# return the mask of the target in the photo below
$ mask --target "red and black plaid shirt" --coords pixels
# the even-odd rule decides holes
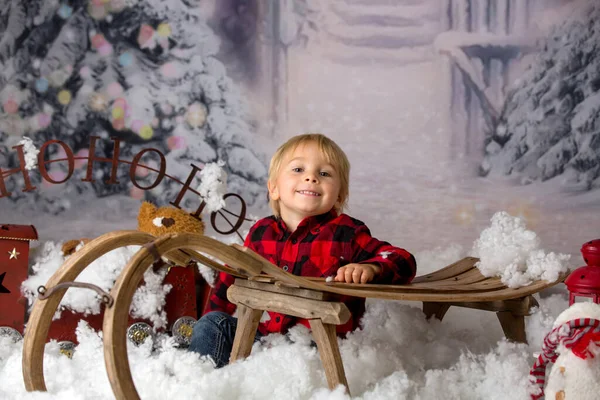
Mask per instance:
[[[303,219],[294,232],[289,232],[281,219],[271,216],[258,221],[250,230],[245,241],[245,245],[284,270],[299,276],[322,277],[334,276],[339,268],[350,263],[362,263],[375,264],[381,267],[381,271],[371,283],[402,284],[410,282],[415,276],[416,262],[413,256],[405,250],[373,238],[365,224],[345,214],[338,215],[333,209],[330,213]],[[234,276],[221,272],[214,288],[206,311],[222,311],[232,315],[237,307],[228,301],[226,293],[228,288],[234,281]],[[269,312],[270,320],[259,324],[259,331],[264,334],[275,332],[284,333],[294,324],[299,323],[309,326],[308,321],[274,312]],[[345,333],[355,329],[365,310],[365,299],[347,296],[341,298],[353,315],[347,323],[337,327],[338,334]]]

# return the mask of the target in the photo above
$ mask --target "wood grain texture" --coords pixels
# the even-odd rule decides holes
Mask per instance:
[[[240,359],[243,359],[249,356],[253,345],[259,322],[263,312],[262,310],[250,308],[242,304],[238,304],[238,321],[236,331],[229,362],[230,364]]]
[[[270,292],[233,285],[227,290],[227,297],[232,303],[244,305],[253,309],[274,311],[275,312],[306,319],[320,318],[326,323],[339,325],[343,324],[349,320],[351,315],[346,305],[340,302],[331,302],[314,300],[295,296],[291,294],[286,294]]]
[[[317,345],[327,380],[330,389],[334,389],[340,384],[346,387],[347,394],[350,395],[349,386],[345,374],[343,363],[341,357],[337,340],[336,329],[335,325],[328,324],[319,319],[313,319],[309,321],[314,339]]]

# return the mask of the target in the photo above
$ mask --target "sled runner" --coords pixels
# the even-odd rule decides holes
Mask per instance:
[[[346,322],[351,315],[344,303],[337,301],[339,295],[345,295],[392,300],[407,300],[423,302],[423,310],[427,317],[435,317],[441,320],[450,306],[466,307],[496,312],[507,339],[525,342],[524,318],[537,303],[531,295],[562,281],[564,277],[554,282],[537,281],[528,286],[515,289],[508,288],[497,278],[485,278],[474,265],[477,258],[465,258],[435,272],[415,278],[411,284],[401,285],[355,284],[326,282],[324,278],[311,278],[296,276],[284,271],[243,246],[226,244],[199,234],[179,233],[156,237],[137,231],[118,231],[108,233],[93,240],[76,253],[51,277],[46,286],[48,290],[62,284],[50,297],[35,301],[25,336],[23,352],[23,375],[27,391],[46,391],[43,370],[43,352],[51,320],[68,286],[92,261],[104,254],[119,247],[133,245],[142,246],[122,271],[109,294],[103,294],[105,305],[103,328],[104,356],[110,382],[117,399],[139,399],[132,377],[127,356],[127,321],[133,295],[148,268],[161,263],[162,256],[174,264],[186,265],[191,261],[199,262],[214,269],[232,274],[237,278],[228,291],[228,298],[238,306],[238,323],[230,363],[249,355],[260,317],[265,310],[279,312],[310,320],[311,329],[321,357],[329,387],[333,388],[340,384],[348,386],[337,342],[335,326]],[[205,254],[220,261],[212,261]]]

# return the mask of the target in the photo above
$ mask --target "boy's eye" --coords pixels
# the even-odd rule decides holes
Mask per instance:
[[[323,171],[321,173],[320,171],[320,176],[326,177],[330,177],[332,175],[329,172]]]
[[[301,172],[304,170],[300,167],[296,167],[291,170],[294,172]]]

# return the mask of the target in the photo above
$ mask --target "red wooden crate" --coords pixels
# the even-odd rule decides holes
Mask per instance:
[[[167,330],[171,330],[174,323],[181,317],[187,317],[198,318],[196,288],[196,265],[191,265],[187,267],[174,266],[170,268],[164,280],[163,284],[171,284],[172,288],[166,296],[165,310],[167,315]],[[75,332],[77,325],[80,320],[84,320],[88,322],[91,327],[96,330],[101,330],[103,322],[103,311],[99,314],[85,316],[80,313],[76,313],[68,311],[63,311],[60,319],[53,321],[49,330],[48,339],[54,339],[58,341],[70,341],[77,344]],[[144,322],[152,326],[150,321],[138,318],[133,318],[130,316],[128,323],[129,326],[137,322]]]
[[[20,289],[22,282],[28,278],[28,265],[30,241],[39,239],[36,230],[33,226],[29,225],[2,224],[0,227],[0,327],[6,327],[14,329],[23,335],[23,328],[26,316],[27,306],[26,300],[22,297]]]

